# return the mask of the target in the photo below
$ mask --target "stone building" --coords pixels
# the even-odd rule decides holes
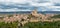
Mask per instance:
[[[37,11],[38,10],[34,10],[31,12],[32,16],[38,17],[39,15]]]

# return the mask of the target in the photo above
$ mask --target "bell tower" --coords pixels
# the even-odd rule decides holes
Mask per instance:
[[[37,14],[37,10],[36,9],[32,11],[31,14]]]

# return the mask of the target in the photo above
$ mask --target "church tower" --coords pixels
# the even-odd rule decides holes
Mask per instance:
[[[32,14],[37,14],[37,10],[36,9],[32,11],[31,14],[34,15]]]

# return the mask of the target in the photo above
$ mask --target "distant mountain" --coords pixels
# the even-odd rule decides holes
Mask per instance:
[[[0,14],[28,14],[32,12],[33,11],[20,11],[16,12],[0,12]],[[47,14],[60,14],[60,11],[47,11],[41,12],[43,11],[38,11],[38,13]]]

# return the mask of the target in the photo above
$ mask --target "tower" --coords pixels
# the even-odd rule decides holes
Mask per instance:
[[[31,14],[34,15],[32,14],[37,14],[37,10],[36,9],[32,11]]]

